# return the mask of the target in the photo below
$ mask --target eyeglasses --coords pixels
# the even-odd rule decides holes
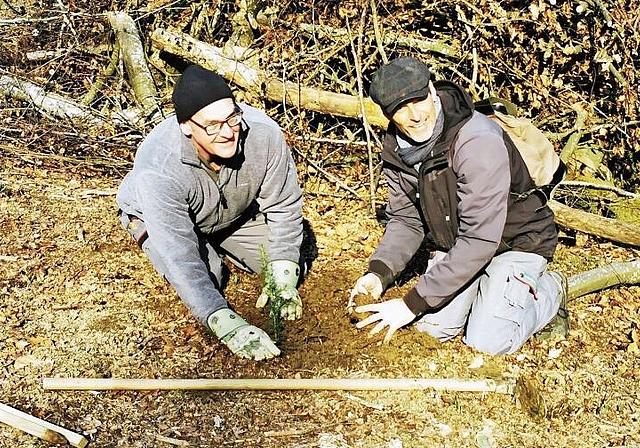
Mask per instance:
[[[225,124],[231,127],[238,126],[241,122],[243,113],[241,109],[237,106],[235,106],[233,113],[226,118],[225,120],[221,121],[215,121],[205,126],[198,123],[192,119],[188,120],[194,124],[205,131],[207,135],[212,136],[219,134]]]

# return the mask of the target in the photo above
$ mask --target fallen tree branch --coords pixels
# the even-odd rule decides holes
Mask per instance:
[[[268,77],[265,73],[225,56],[220,48],[214,47],[177,30],[157,28],[151,35],[152,44],[159,50],[171,53],[215,71],[226,79],[251,92],[264,95],[270,100],[327,114],[336,115],[344,117],[357,118],[363,115],[359,97],[326,91],[303,86],[292,82],[284,82],[278,79]],[[370,98],[365,98],[364,103],[364,109],[368,122],[372,125],[385,127],[388,123],[381,110]]]
[[[448,391],[491,392],[513,394],[516,380],[482,379],[426,378],[408,378],[386,379],[363,378],[303,379],[132,379],[110,378],[43,378],[43,386],[44,390],[382,390],[386,391],[397,390],[423,390],[428,389]]]
[[[0,94],[20,100],[29,102],[33,104],[39,112],[52,115],[59,118],[68,119],[78,123],[82,122],[91,125],[103,126],[105,122],[94,114],[90,109],[75,102],[61,95],[46,92],[43,88],[37,85],[10,75],[4,75],[0,77]]]
[[[602,190],[615,192],[617,195],[630,198],[638,198],[639,195],[619,188],[612,185],[596,183],[584,181],[561,181],[559,184],[560,186],[577,187]]]
[[[116,37],[120,48],[126,70],[137,101],[143,109],[145,116],[150,118],[157,114],[161,116],[161,109],[157,101],[158,95],[153,78],[147,65],[145,54],[139,34],[132,18],[124,12],[108,12],[107,16],[111,25],[116,33]]]
[[[614,263],[600,268],[596,268],[573,276],[568,279],[568,290],[567,299],[572,300],[582,296],[618,285],[631,285],[640,284],[640,261],[636,260],[631,262]]]
[[[413,49],[412,50],[418,49],[419,51],[440,53],[445,56],[455,57],[459,57],[459,51],[453,47],[441,40],[426,39],[426,38],[419,39],[408,37],[394,33],[387,33],[381,40],[382,44],[395,46],[400,45]],[[301,30],[310,34],[320,33],[325,35],[334,39],[339,38],[349,38],[349,34],[348,30],[333,27],[325,25],[311,24],[302,23],[298,25]],[[376,31],[374,24],[374,32]],[[376,38],[379,36],[376,33]]]
[[[59,118],[72,121],[74,125],[82,124],[101,127],[106,125],[107,121],[97,111],[61,95],[47,92],[41,87],[37,85],[10,75],[2,75],[0,79],[0,94],[33,104],[39,113],[48,116],[50,115]],[[115,124],[133,126],[139,119],[139,111],[132,109],[114,112],[111,118]]]
[[[87,92],[80,101],[83,104],[88,106],[92,103],[97,95],[101,90],[106,79],[114,74],[117,68],[120,55],[120,46],[117,42],[113,47],[109,62],[106,68],[100,73]]]
[[[557,224],[563,227],[576,230],[623,244],[640,247],[640,227],[619,220],[602,217],[594,214],[571,208],[554,200],[550,200],[548,204],[555,214],[555,220]]]
[[[69,443],[75,447],[83,448],[88,444],[88,440],[79,434],[70,431],[66,429],[43,420],[8,406],[0,403],[0,422],[4,423],[12,427],[37,437],[48,442],[58,444],[64,444]]]

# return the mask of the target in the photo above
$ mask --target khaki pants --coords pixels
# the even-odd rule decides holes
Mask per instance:
[[[559,287],[547,272],[547,260],[536,254],[514,251],[510,251],[494,257],[483,272],[465,289],[440,310],[424,315],[415,325],[418,330],[426,332],[442,341],[452,338],[464,330],[464,343],[480,351],[495,355],[515,352],[536,332],[543,328],[557,313],[559,306]],[[429,262],[427,271],[444,257],[444,252],[437,252]]]

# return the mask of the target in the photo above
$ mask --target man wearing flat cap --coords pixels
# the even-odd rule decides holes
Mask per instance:
[[[262,270],[261,248],[265,250],[275,282],[284,300],[280,315],[286,319],[298,319],[302,312],[302,303],[297,290],[300,273],[300,248],[302,241],[302,194],[297,179],[296,168],[283,134],[277,124],[258,109],[236,103],[232,92],[220,75],[193,64],[177,79],[172,96],[175,113],[155,127],[138,147],[133,168],[124,178],[117,195],[122,224],[144,251],[158,272],[164,276],[196,318],[238,356],[257,360],[270,359],[281,352],[264,331],[250,324],[231,309],[222,294],[224,256],[246,271],[258,273]],[[269,298],[265,287],[255,306],[263,307]]]
[[[388,341],[397,329],[410,324],[444,342],[462,333],[464,343],[488,354],[514,353],[536,332],[541,339],[568,333],[568,321],[566,311],[566,278],[559,273],[547,271],[547,264],[554,254],[557,242],[557,232],[552,211],[538,195],[528,193],[536,188],[517,149],[498,124],[476,111],[468,94],[455,84],[445,81],[432,82],[429,68],[417,59],[403,56],[378,69],[372,79],[369,94],[390,120],[384,141],[382,156],[389,194],[386,210],[387,224],[378,248],[369,260],[368,272],[357,280],[351,294],[351,304],[361,295],[369,295],[377,300],[403,270],[424,242],[431,251],[425,271],[404,297],[356,307],[357,313],[372,313],[358,323],[358,329],[375,323],[370,333],[375,334],[388,327],[384,340]]]

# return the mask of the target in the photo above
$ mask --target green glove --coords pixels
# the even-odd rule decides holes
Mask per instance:
[[[228,308],[224,308],[213,313],[208,317],[207,322],[211,330],[220,340],[224,344],[235,354],[241,357],[257,360],[269,359],[279,355],[280,351],[267,334],[259,328],[249,324],[241,317],[236,313]]]
[[[300,269],[298,263],[287,260],[277,260],[270,263],[270,268],[276,285],[279,289],[282,299],[282,306],[280,312],[281,316],[287,320],[292,320],[300,318],[302,314],[302,301],[297,290],[297,286]],[[265,306],[269,299],[268,289],[265,285],[256,303],[256,307],[261,308]]]

